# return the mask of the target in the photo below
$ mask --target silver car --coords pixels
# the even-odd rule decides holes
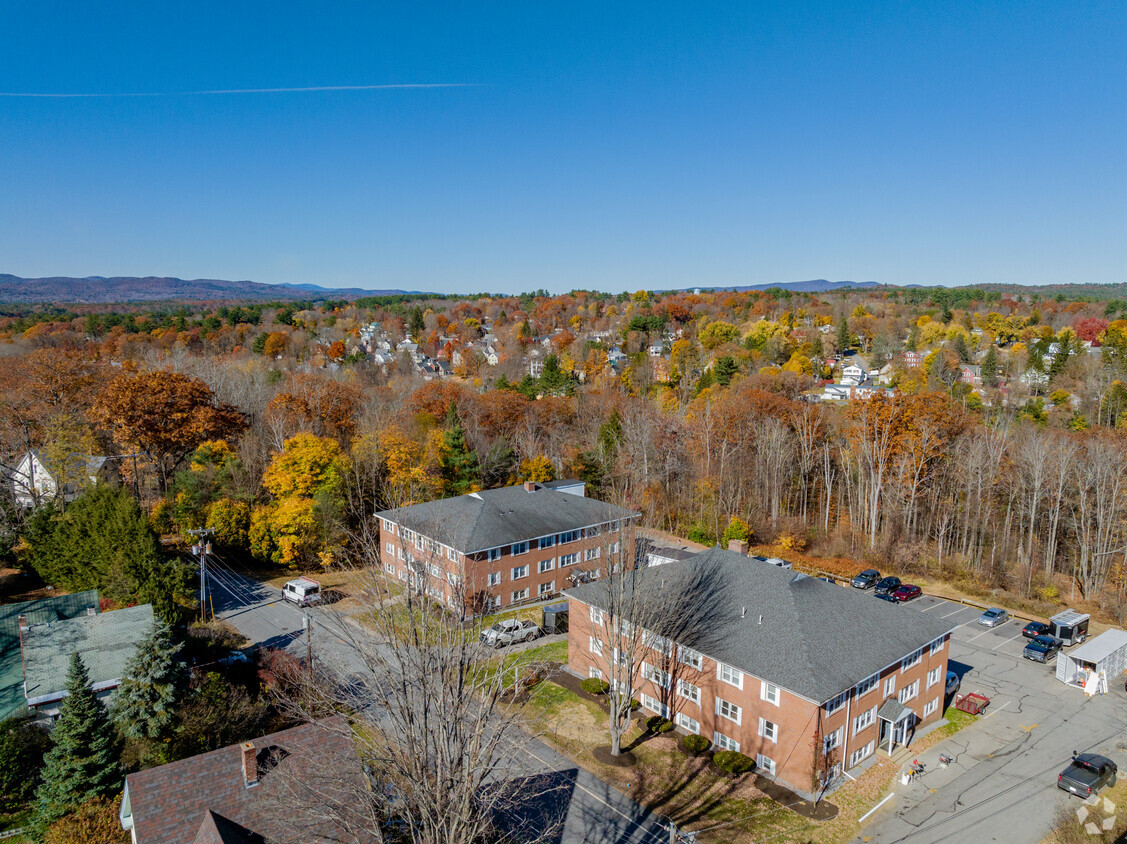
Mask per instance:
[[[978,623],[991,628],[1005,624],[1010,619],[1010,615],[1007,610],[999,608],[990,608],[983,613],[978,619]]]

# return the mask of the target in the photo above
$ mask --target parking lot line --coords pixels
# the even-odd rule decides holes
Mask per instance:
[[[958,613],[962,611],[965,607],[960,606],[955,610],[951,612],[946,615],[942,616],[942,618],[947,618]]]
[[[972,642],[981,637],[993,632],[993,628],[988,628],[988,629],[969,639],[968,641]]]
[[[1008,706],[1011,701],[1007,701],[1007,702],[997,709],[993,710],[985,716],[983,720],[990,717]]]
[[[1019,633],[1012,637],[1003,641],[996,645],[995,645],[993,649],[996,649],[1001,646],[1021,637],[1023,633]]]
[[[930,606],[921,611],[926,612],[931,610],[938,606],[948,603],[947,601],[940,599],[937,603]]]

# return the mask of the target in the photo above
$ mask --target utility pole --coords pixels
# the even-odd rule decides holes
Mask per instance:
[[[199,563],[200,593],[200,622],[206,622],[207,607],[206,600],[207,579],[206,572],[206,565],[207,557],[211,552],[211,542],[206,540],[214,534],[213,529],[203,528],[187,531],[191,535],[197,538],[197,542],[192,547],[192,553],[197,555]]]
[[[310,681],[312,681],[313,671],[313,660],[311,646],[311,641],[313,629],[313,623],[307,609],[303,613],[303,628],[306,632],[307,652],[307,668]]]

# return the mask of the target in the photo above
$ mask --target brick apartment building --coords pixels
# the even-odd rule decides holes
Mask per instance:
[[[564,592],[570,603],[569,668],[584,677],[632,677],[632,693],[646,710],[673,719],[680,730],[711,738],[716,749],[735,749],[757,760],[758,771],[807,794],[859,764],[876,751],[909,743],[918,727],[938,720],[943,714],[951,624],[878,599],[717,547],[683,560],[645,571],[660,573],[662,585],[697,570],[692,582],[709,581],[701,621],[685,638],[693,641],[673,641],[660,635],[660,620],[633,651],[635,672],[613,668],[609,660],[622,659],[629,646],[619,637],[623,652],[615,648],[618,626],[600,604],[608,604],[606,583],[583,583]]]
[[[585,485],[580,481],[559,481],[545,484],[529,483],[427,502],[377,513],[380,531],[381,564],[385,571],[456,610],[478,612],[556,596],[565,587],[582,581],[633,557],[635,524],[641,514],[585,496]]]

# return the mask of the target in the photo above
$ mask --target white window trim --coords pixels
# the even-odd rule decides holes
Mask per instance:
[[[854,737],[861,731],[870,727],[875,723],[877,707],[875,706],[857,715],[854,719],[852,733]]]
[[[512,567],[510,574],[512,580],[522,579],[529,576],[529,566],[525,563],[524,565]]]
[[[717,677],[722,681],[739,689],[743,690],[743,680],[744,676],[742,671],[718,661],[717,664]],[[730,680],[723,675],[725,669],[734,674],[736,681]]]
[[[676,717],[676,721],[679,726],[691,733],[700,735],[700,724],[698,720],[694,719],[682,712],[678,712]]]
[[[589,636],[589,651],[597,655],[601,656],[603,652],[604,644],[601,640],[594,636]]]
[[[902,673],[917,665],[922,661],[924,648],[921,648],[902,659],[900,671]]]
[[[863,696],[879,686],[879,672],[872,675],[859,683],[855,687],[855,697],[859,698]]]
[[[781,688],[776,684],[763,680],[761,683],[761,699],[776,706],[780,705],[781,697]],[[770,692],[773,688],[773,700]]]
[[[773,743],[777,743],[779,729],[779,725],[764,718],[760,717],[759,720],[758,735],[763,738]]]
[[[776,765],[773,759],[762,754],[757,754],[757,768],[764,771],[771,776],[775,776]]]
[[[683,698],[699,705],[700,701],[700,688],[694,684],[683,679],[679,678],[677,682],[677,695]]]
[[[886,680],[884,686],[884,696],[887,697],[896,691],[896,674],[892,673]]]
[[[742,707],[730,701],[717,697],[715,700],[715,714],[739,725],[742,723]],[[735,710],[735,718],[721,711],[723,706],[729,707]]]
[[[740,753],[740,743],[734,739],[718,731],[714,731],[713,744],[721,749],[732,750]]]
[[[593,605],[589,609],[589,618],[592,623],[602,625],[604,620],[604,614],[602,609]]]
[[[929,671],[927,677],[927,688],[929,689],[941,681],[941,666],[937,666]]]

